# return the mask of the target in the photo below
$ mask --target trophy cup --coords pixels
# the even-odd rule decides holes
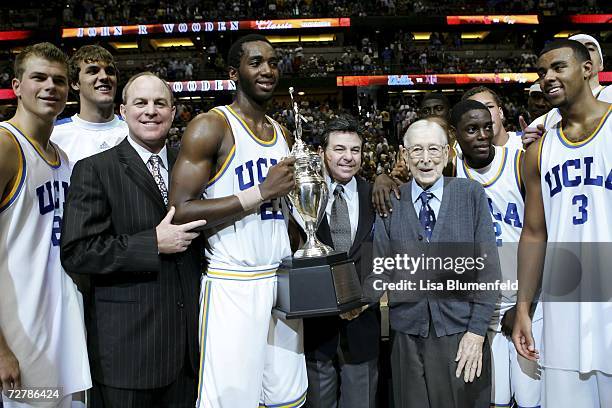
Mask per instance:
[[[323,162],[320,156],[311,150],[302,140],[302,117],[293,96],[294,90],[291,86],[289,90],[295,117],[295,140],[290,156],[295,158],[295,188],[288,196],[294,208],[294,216],[301,218],[307,237],[305,244],[291,257],[283,259],[278,271],[277,296],[276,311],[288,318],[299,318],[338,314],[361,305],[362,291],[353,261],[349,260],[347,253],[335,251],[330,247],[320,242],[316,236],[317,229],[325,214],[329,192],[323,172]]]

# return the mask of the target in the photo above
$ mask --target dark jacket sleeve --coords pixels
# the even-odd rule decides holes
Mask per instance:
[[[155,227],[133,234],[116,234],[111,217],[113,210],[106,190],[94,161],[89,158],[76,163],[72,174],[71,183],[64,210],[61,245],[61,262],[66,271],[70,273],[93,274],[105,274],[117,272],[150,272],[159,271],[161,264],[158,252]],[[114,192],[120,194],[126,192]]]
[[[484,268],[476,275],[478,282],[489,283],[494,282],[501,278],[501,272],[494,231],[486,194],[483,187],[479,184],[473,183],[473,188],[472,193],[474,197],[474,215],[475,225],[474,229],[475,257],[483,259],[484,263]],[[483,336],[485,335],[495,308],[495,304],[499,296],[499,291],[489,290],[483,290],[474,295],[472,313],[468,325],[468,331]]]

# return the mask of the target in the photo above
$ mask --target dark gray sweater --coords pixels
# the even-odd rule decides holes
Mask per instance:
[[[401,200],[392,197],[393,210],[387,218],[377,217],[374,228],[374,257],[386,257],[407,256],[429,262],[428,268],[421,266],[415,274],[405,268],[406,264],[386,269],[383,274],[370,274],[364,286],[364,294],[378,296],[385,290],[373,290],[381,288],[381,282],[412,282],[412,289],[389,291],[391,328],[399,332],[428,337],[431,318],[437,337],[468,331],[485,336],[499,293],[489,286],[487,290],[477,291],[448,291],[449,284],[457,281],[478,283],[493,282],[501,278],[499,260],[492,221],[484,189],[479,183],[467,179],[445,178],[441,205],[430,243],[425,240],[411,197],[411,182],[401,186]],[[472,258],[476,261],[466,269],[465,258]]]

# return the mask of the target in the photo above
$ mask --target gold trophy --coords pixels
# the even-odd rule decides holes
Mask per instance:
[[[301,218],[306,235],[306,242],[293,256],[283,259],[278,271],[277,298],[276,312],[289,319],[339,314],[361,305],[362,292],[354,263],[345,252],[334,251],[331,247],[320,242],[316,236],[317,229],[325,214],[329,193],[323,170],[323,160],[305,144],[302,138],[302,117],[297,104],[294,99],[294,89],[290,86],[289,91],[295,118],[294,145],[289,156],[295,157],[295,188],[287,195],[294,208],[293,216]]]

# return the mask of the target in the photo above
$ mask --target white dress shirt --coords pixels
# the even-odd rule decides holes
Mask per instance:
[[[357,182],[354,176],[347,184],[343,185],[344,189],[343,196],[347,204],[349,215],[351,234],[351,242],[354,241],[358,225],[359,215],[359,198],[357,188]],[[328,223],[330,223],[332,206],[335,198],[334,193],[335,188],[338,183],[326,175],[326,180],[329,190],[329,194],[326,212]]]
[[[161,161],[160,171],[165,184],[168,191],[169,191],[169,175],[168,170],[169,168],[167,154],[167,148],[165,144],[161,151],[156,154],[160,157]],[[130,144],[136,151],[146,166],[151,156],[155,155],[142,146],[133,140],[131,136],[128,136],[128,141]],[[147,169],[149,168],[147,165]]]

